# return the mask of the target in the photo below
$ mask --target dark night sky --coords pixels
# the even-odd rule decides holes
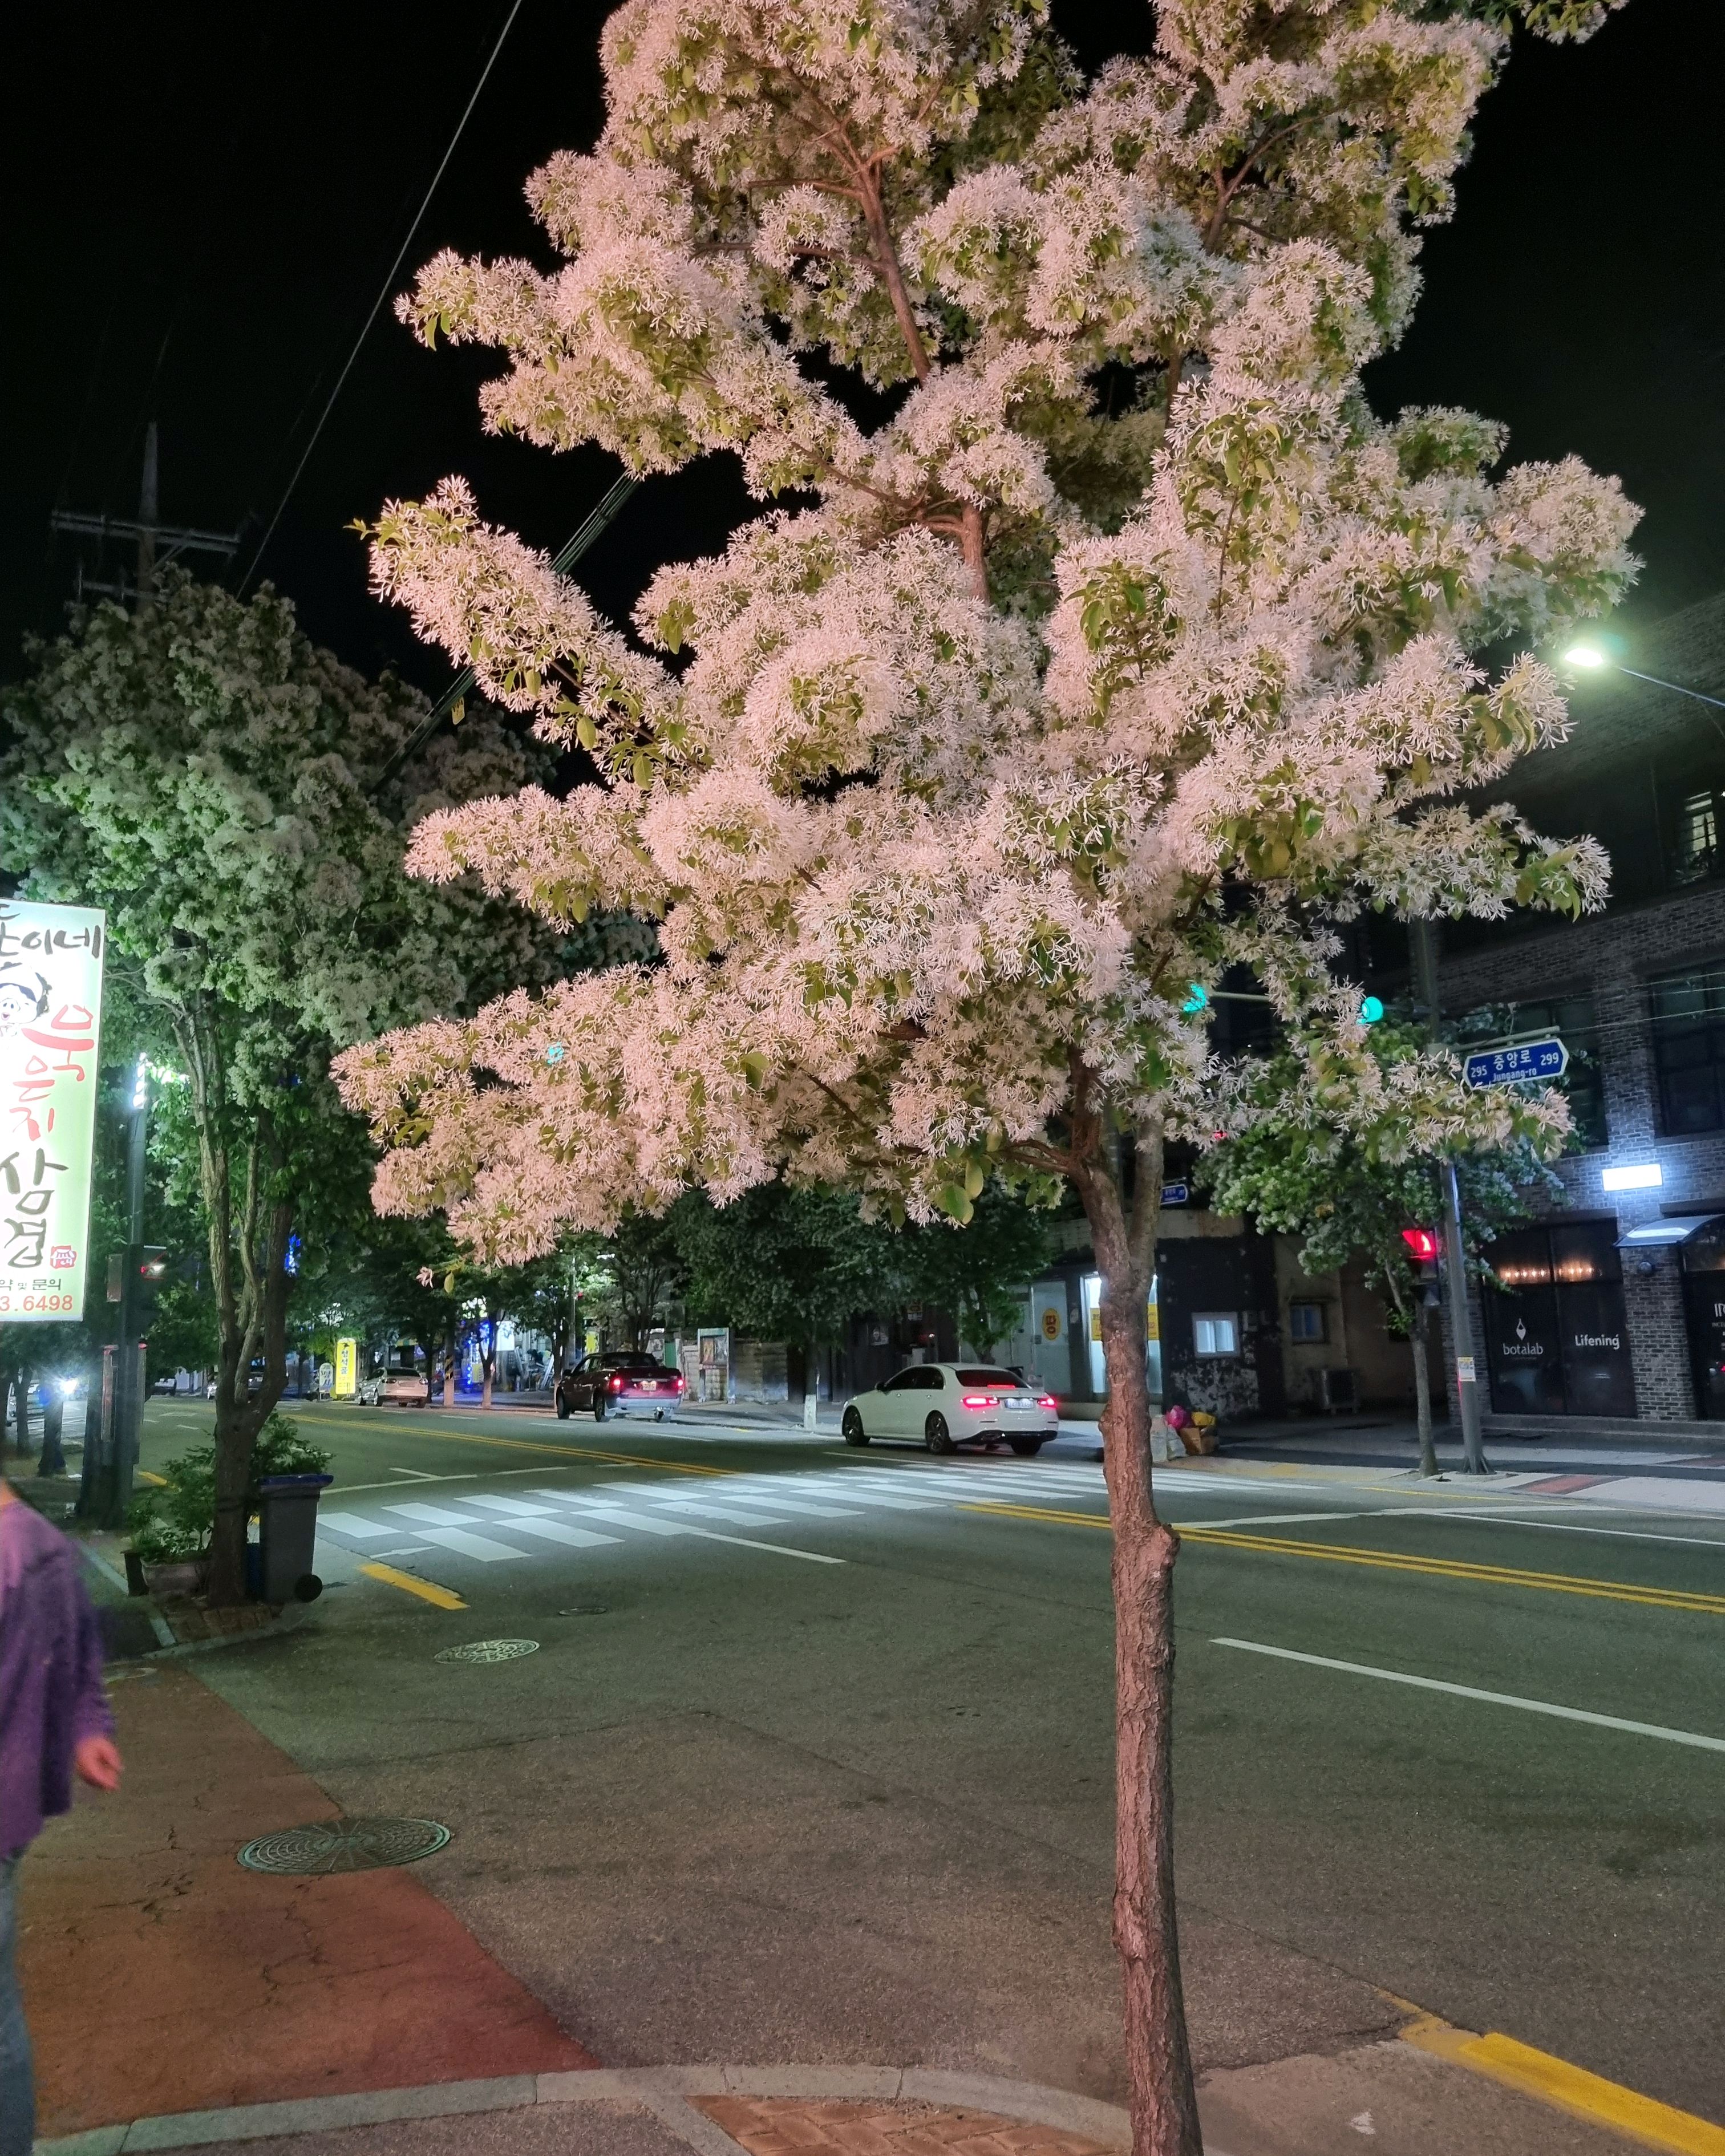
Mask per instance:
[[[508,0],[454,8],[223,6],[184,0],[163,10],[76,3],[37,13],[38,62],[13,74],[8,120],[0,586],[0,675],[15,670],[21,634],[55,630],[72,583],[73,542],[48,534],[52,506],[134,514],[144,422],[160,421],[163,518],[207,528],[246,527],[249,560],[507,12]],[[1713,0],[1634,0],[1587,46],[1551,48],[1520,38],[1505,82],[1485,104],[1455,223],[1427,239],[1425,297],[1409,340],[1369,377],[1380,410],[1413,402],[1461,403],[1507,421],[1520,458],[1577,453],[1621,478],[1648,512],[1637,542],[1648,566],[1630,616],[1651,619],[1725,585],[1725,286],[1720,270],[1725,172],[1717,146],[1719,38]],[[426,353],[386,312],[375,326],[267,557],[264,572],[295,597],[311,633],[362,668],[391,659],[432,690],[446,670],[366,593],[361,545],[342,526],[459,469],[475,480],[485,514],[555,549],[615,472],[597,450],[562,457],[480,435],[473,391],[497,361],[487,353]],[[408,270],[437,249],[544,253],[520,192],[524,177],[555,147],[589,146],[600,121],[595,38],[603,7],[527,0],[408,257]],[[747,506],[732,465],[716,463],[642,489],[591,560],[584,578],[602,604],[625,608],[660,558],[709,550]],[[1055,0],[1055,18],[1089,63],[1147,37],[1147,9]]]

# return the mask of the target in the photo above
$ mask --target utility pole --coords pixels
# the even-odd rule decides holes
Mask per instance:
[[[131,581],[119,569],[111,581],[85,577],[80,557],[74,591],[78,599],[90,593],[147,606],[153,595],[157,569],[184,553],[202,552],[231,560],[239,544],[239,533],[223,533],[162,525],[159,516],[159,433],[153,419],[146,427],[137,518],[134,521],[82,512],[54,511],[49,519],[51,531],[97,540],[99,560],[109,540],[136,546],[136,572]]]
[[[136,1255],[143,1245],[146,1158],[149,1101],[148,1064],[141,1055],[134,1070],[127,1112],[129,1118],[127,1175],[128,1228],[126,1255],[120,1267],[119,1291],[120,1314],[114,1374],[112,1426],[105,1433],[109,1476],[102,1507],[102,1524],[115,1528],[123,1526],[131,1501],[141,1437],[144,1375],[140,1323],[141,1278]]]
[[[1445,1298],[1449,1305],[1464,1454],[1463,1472],[1484,1475],[1491,1471],[1483,1450],[1476,1362],[1467,1292],[1466,1260],[1458,1178],[1453,1155],[1445,1155],[1437,1173],[1444,1218],[1440,1240]],[[1421,917],[1409,923],[1416,994],[1425,1010],[1426,1031],[1435,1039],[1441,1021],[1438,986],[1436,937],[1433,922]]]

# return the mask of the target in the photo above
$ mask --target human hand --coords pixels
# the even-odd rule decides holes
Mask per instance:
[[[110,1738],[99,1735],[85,1738],[74,1748],[74,1762],[77,1773],[85,1782],[95,1789],[110,1792],[118,1789],[123,1765],[116,1746]]]

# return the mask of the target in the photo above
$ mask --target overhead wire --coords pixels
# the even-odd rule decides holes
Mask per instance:
[[[418,208],[327,399],[311,436],[237,590],[242,596],[255,573],[304,473],[372,325],[393,288],[398,273],[524,2],[514,1]]]

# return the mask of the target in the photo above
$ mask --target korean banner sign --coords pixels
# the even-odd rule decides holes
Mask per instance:
[[[105,920],[101,911],[0,899],[0,1320],[14,1322],[77,1321],[83,1314],[89,1270],[89,1227]]]

